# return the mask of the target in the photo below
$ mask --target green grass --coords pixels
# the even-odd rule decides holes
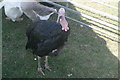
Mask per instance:
[[[5,17],[3,12],[3,24],[2,28],[3,32],[3,41],[2,64],[2,70],[3,70],[2,74],[3,78],[68,78],[68,74],[72,74],[73,75],[69,78],[117,78],[118,76],[118,61],[117,57],[114,56],[112,51],[110,51],[108,44],[115,44],[114,42],[104,38],[104,39],[98,36],[92,29],[85,26],[84,27],[80,27],[80,24],[77,23],[70,20],[68,20],[69,24],[69,26],[71,29],[71,33],[69,37],[67,45],[62,49],[59,56],[55,57],[49,57],[49,64],[52,69],[52,71],[50,72],[46,70],[45,71],[45,76],[42,75],[37,72],[37,61],[35,61],[33,60],[33,56],[31,52],[25,50],[26,40],[27,42],[26,34],[25,36],[27,25],[32,22],[25,16],[23,16],[24,18],[25,19],[21,22],[17,22],[13,23],[12,21],[8,21],[4,19]],[[79,16],[77,16],[73,14],[69,13],[68,15],[69,15],[74,18],[79,19],[87,23],[88,22],[84,20]],[[56,20],[56,19],[53,14],[53,17],[52,15],[51,19]],[[69,5],[73,8],[75,7],[73,5]],[[110,43],[106,42],[108,41],[112,42]],[[114,47],[113,45],[112,49]]]
[[[2,77],[2,10],[0,10],[0,80]]]

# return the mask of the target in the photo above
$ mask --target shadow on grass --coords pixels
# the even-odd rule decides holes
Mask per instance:
[[[46,70],[45,71],[46,75],[44,76],[40,75],[42,74],[37,73],[37,61],[35,61],[33,60],[33,56],[31,52],[25,50],[25,47],[27,39],[25,34],[26,28],[26,26],[31,22],[26,16],[22,16],[24,17],[24,20],[22,22],[18,22],[14,23],[11,21],[4,20],[5,16],[3,12],[3,54],[2,59],[3,67],[2,65],[3,72],[2,74],[3,78],[113,78],[118,77],[118,59],[113,55],[112,54],[107,47],[106,44],[105,40],[104,40],[98,36],[97,35],[91,28],[85,26],[81,27],[79,26],[82,24],[79,24],[70,20],[68,20],[69,24],[69,26],[71,29],[71,33],[69,37],[67,45],[62,49],[59,56],[55,57],[49,57],[49,63],[52,69],[52,71],[50,72]],[[81,16],[78,16],[73,14],[69,12],[67,12],[67,15],[74,18],[86,23],[88,23],[88,22],[82,19]],[[51,18],[51,20],[56,20],[57,15],[52,15]],[[69,7],[75,10],[76,10],[74,6],[71,4],[69,4]],[[63,5],[67,3],[62,3]]]

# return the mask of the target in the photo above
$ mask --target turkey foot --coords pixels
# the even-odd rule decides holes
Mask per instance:
[[[16,18],[16,21],[23,21],[23,18]]]
[[[16,21],[23,21],[23,18],[16,18]],[[8,17],[4,18],[7,20],[11,20],[12,19]],[[15,20],[14,19],[14,21],[15,21]]]
[[[7,20],[12,20],[8,17],[4,18]]]
[[[42,73],[42,75],[45,75],[43,71],[42,70],[40,62],[41,57],[37,56],[38,60],[38,69],[37,67],[38,72]]]
[[[48,56],[45,56],[45,69],[49,70],[50,71],[51,71],[50,67],[48,65]]]
[[[43,74],[41,75],[45,75],[45,73],[43,72],[41,67],[38,67],[37,70],[39,72]]]

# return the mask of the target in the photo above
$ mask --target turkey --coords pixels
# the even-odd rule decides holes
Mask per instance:
[[[20,4],[20,0],[11,0],[13,1],[9,0],[3,0],[5,1],[1,1],[0,3],[0,7],[1,9],[4,5],[5,15],[7,16],[6,20],[7,19],[11,20],[10,19],[14,22],[16,21],[20,21],[24,19],[22,18],[18,18],[22,16],[23,12],[21,9]]]
[[[54,6],[50,4],[49,4],[46,2],[41,2],[41,4],[39,3],[35,0],[4,0],[0,2],[0,8],[4,7],[5,13],[5,14],[8,18],[5,19],[10,19],[14,22],[16,21],[20,21],[24,19],[22,18],[18,18],[20,17],[24,14],[23,13],[29,18],[33,21],[36,21],[40,19],[41,20],[48,20],[50,16],[54,13],[57,13],[56,9],[51,8],[49,8]]]
[[[27,17],[28,17],[34,22],[40,19],[41,20],[48,20],[49,18],[53,13],[57,13],[56,9],[48,7],[49,6],[44,6],[49,4],[47,4],[43,5],[38,2],[35,0],[24,0],[27,2],[22,1],[21,4],[21,8]]]
[[[45,75],[42,69],[40,62],[41,57],[45,57],[45,69],[47,69],[51,71],[50,67],[48,65],[48,56],[55,53],[61,49],[61,48],[67,40],[70,33],[70,29],[69,29],[67,20],[65,18],[65,10],[64,8],[60,8],[58,12],[58,15],[57,22],[55,21],[45,20],[41,20],[34,22],[28,26],[26,33],[28,40],[26,45],[26,49],[30,49],[34,52],[32,53],[37,56],[38,60],[38,72],[40,72],[44,75]]]

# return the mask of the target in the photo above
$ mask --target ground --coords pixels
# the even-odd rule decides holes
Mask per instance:
[[[114,55],[117,51],[117,45],[116,47],[117,42],[111,40],[98,35],[95,31],[90,28],[86,26],[79,27],[81,26],[81,24],[68,20],[71,31],[67,44],[66,44],[57,57],[49,57],[49,63],[52,70],[51,72],[44,70],[46,75],[44,76],[41,74],[37,72],[37,61],[34,61],[32,53],[28,50],[27,52],[25,49],[25,47],[27,40],[26,34],[25,36],[27,26],[32,22],[24,15],[21,17],[24,17],[24,20],[20,22],[15,22],[5,20],[5,16],[3,11],[2,24],[2,42],[3,40],[2,49],[2,77],[5,78],[69,78],[117,78],[118,76],[118,57]],[[75,15],[71,13],[67,12],[69,16],[79,20],[83,22],[88,23],[88,21],[84,19],[80,16]],[[52,15],[50,19],[52,20],[56,20],[56,14]],[[76,9],[73,5],[70,5],[71,8]]]

